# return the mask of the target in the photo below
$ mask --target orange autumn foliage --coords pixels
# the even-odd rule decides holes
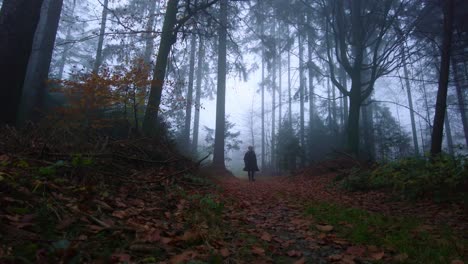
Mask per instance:
[[[65,103],[55,109],[49,117],[57,122],[62,126],[67,126],[99,129],[113,126],[117,122],[133,123],[134,126],[138,128],[138,116],[143,113],[143,108],[147,94],[147,88],[150,84],[149,75],[149,67],[144,64],[142,60],[138,59],[129,67],[120,66],[113,69],[106,67],[102,68],[99,73],[79,74],[75,74],[70,80],[54,80],[58,87],[53,90],[63,95],[65,99]]]

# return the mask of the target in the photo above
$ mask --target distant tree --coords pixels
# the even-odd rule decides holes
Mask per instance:
[[[224,157],[225,161],[230,161],[230,158],[228,157],[228,153],[236,150],[240,150],[240,146],[243,142],[239,139],[240,135],[240,131],[234,132],[232,130],[235,126],[235,124],[230,122],[226,119],[225,123],[224,136],[225,140]],[[213,153],[215,146],[215,140],[216,130],[208,127],[204,125],[204,129],[206,132],[205,141],[207,144],[205,150],[210,153]]]
[[[277,153],[277,166],[280,171],[294,171],[296,168],[297,159],[302,156],[302,149],[300,145],[299,138],[291,123],[289,123],[289,120],[284,120],[281,124],[278,130],[277,139],[277,145],[275,149]]]
[[[34,1],[28,0],[5,0],[0,11],[0,78],[2,81],[2,87],[0,90],[0,124],[7,124],[14,125],[18,114],[22,91],[30,55],[32,50],[34,35],[40,18],[41,8],[43,0],[38,0]]]
[[[179,0],[169,0],[167,3],[166,8],[157,58],[153,72],[153,76],[147,105],[143,123],[143,133],[150,134],[156,130],[158,117],[158,113],[160,109],[161,99],[164,85],[169,54],[173,45],[177,40],[177,35],[182,26],[198,12],[207,8],[219,1],[220,0],[203,1],[196,5],[188,0],[183,13],[178,19],[179,7]]]
[[[323,1],[323,6],[327,15],[328,24],[326,28],[326,41],[328,49],[327,56],[331,75],[331,79],[337,88],[350,99],[350,103],[347,133],[347,149],[357,156],[359,152],[359,130],[360,108],[365,99],[370,96],[374,88],[375,80],[393,71],[398,65],[399,54],[397,49],[402,41],[394,31],[394,26],[405,7],[404,3],[395,0],[375,1],[369,1],[357,0],[348,2],[343,0],[334,0],[332,1]],[[337,74],[337,65],[342,67],[351,80],[351,86],[349,90],[344,87]],[[405,35],[411,28],[411,24],[404,29]],[[368,76],[367,80],[362,76]]]
[[[102,5],[102,13],[101,18],[100,29],[98,39],[98,43],[96,51],[96,56],[94,61],[93,72],[97,73],[102,63],[102,54],[103,50],[104,38],[106,30],[107,23],[107,19],[109,8],[109,0],[104,0],[104,2]]]
[[[413,150],[410,143],[411,139],[407,133],[401,129],[400,125],[392,115],[388,107],[381,106],[373,102],[375,111],[374,112],[374,124],[375,144],[376,160],[383,161],[388,161],[411,155]]]

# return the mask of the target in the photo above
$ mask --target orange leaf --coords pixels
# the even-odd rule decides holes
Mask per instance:
[[[255,254],[262,256],[265,255],[265,250],[262,248],[255,246],[252,247],[252,252]]]
[[[336,254],[328,256],[328,258],[327,258],[329,261],[334,262],[340,261],[343,257],[343,255],[341,254]]]
[[[264,232],[261,237],[262,240],[269,242],[271,241],[272,237],[269,233],[265,232]]]
[[[329,225],[316,225],[316,228],[320,231],[325,232],[329,232],[333,230],[334,228],[333,226]]]
[[[302,252],[295,250],[291,250],[287,252],[287,255],[291,257],[300,257],[302,256]]]
[[[371,253],[370,256],[373,260],[381,260],[385,254],[382,250],[381,252],[379,252]]]
[[[346,253],[350,255],[361,257],[365,254],[366,250],[366,248],[362,246],[352,246],[347,248]]]
[[[226,257],[228,257],[230,254],[229,250],[226,248],[222,248],[220,251],[221,256]]]
[[[112,214],[113,216],[118,218],[121,219],[125,218],[127,217],[127,213],[124,211],[114,211]]]
[[[189,250],[177,255],[170,258],[170,263],[173,264],[184,263],[196,257],[197,255],[197,253],[196,252],[192,250]]]

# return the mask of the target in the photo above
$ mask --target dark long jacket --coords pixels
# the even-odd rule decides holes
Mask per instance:
[[[250,150],[246,152],[244,158],[245,168],[244,166],[244,171],[259,171],[257,164],[256,153],[252,150]]]

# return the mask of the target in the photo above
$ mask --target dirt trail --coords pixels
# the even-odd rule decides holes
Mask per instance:
[[[224,179],[219,182],[224,197],[233,201],[233,205],[225,209],[224,219],[239,235],[231,242],[235,252],[249,251],[256,259],[251,259],[246,255],[235,256],[235,259],[247,260],[244,263],[286,263],[353,263],[392,263],[404,261],[408,256],[395,251],[391,248],[380,248],[373,245],[353,244],[335,233],[336,229],[344,226],[353,230],[354,226],[345,221],[333,224],[320,222],[312,216],[306,214],[307,208],[313,203],[322,204],[326,206],[334,204],[346,208],[353,208],[391,217],[410,217],[419,219],[421,223],[421,228],[430,230],[434,232],[443,221],[458,231],[466,230],[467,222],[462,209],[456,205],[446,205],[436,204],[430,201],[409,202],[392,200],[391,194],[375,191],[356,193],[349,193],[333,185],[332,180],[335,174],[323,174],[314,176],[307,176],[259,178],[256,182],[249,182],[243,179],[229,178]],[[415,234],[420,232],[416,229],[411,231]],[[365,230],[375,228],[368,225]]]
[[[305,207],[301,201],[304,197],[294,191],[294,185],[286,178],[279,177],[272,179],[259,179],[255,182],[248,182],[247,180],[229,179],[224,180],[219,184],[223,187],[225,196],[238,202],[236,206],[227,211],[225,217],[233,223],[233,227],[256,238],[250,248],[257,257],[256,261],[271,263],[329,263],[334,260],[338,263],[355,263],[355,257],[347,254],[347,250],[351,245],[346,241],[337,237],[325,222],[316,229],[310,228],[320,223],[313,223],[313,219],[304,215]],[[232,221],[233,215],[237,220]]]

